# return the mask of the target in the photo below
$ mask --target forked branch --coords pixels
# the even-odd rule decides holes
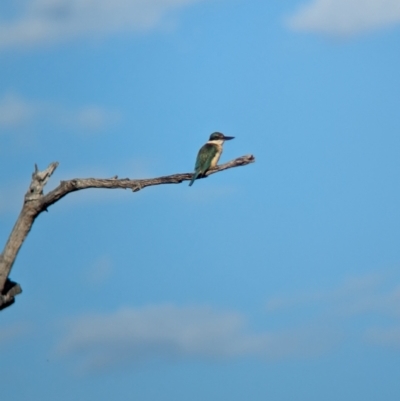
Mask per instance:
[[[16,283],[10,280],[9,275],[18,253],[34,222],[38,215],[69,193],[89,188],[120,189],[130,189],[134,192],[140,191],[146,187],[165,184],[178,184],[192,179],[192,173],[177,174],[149,179],[120,179],[116,176],[109,179],[100,179],[90,178],[82,179],[78,178],[60,182],[58,187],[46,194],[43,194],[43,190],[46,184],[58,165],[58,162],[53,162],[45,170],[39,171],[36,165],[28,191],[25,195],[23,207],[3,251],[0,255],[0,310],[9,306],[15,301],[14,297],[22,292],[21,287]],[[210,169],[203,178],[221,171],[231,168],[248,165],[255,161],[254,155],[246,155]]]

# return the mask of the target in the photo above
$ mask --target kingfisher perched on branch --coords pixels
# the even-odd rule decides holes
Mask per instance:
[[[201,147],[198,153],[195,166],[195,170],[192,178],[189,184],[190,187],[196,179],[200,176],[204,176],[208,169],[216,166],[222,153],[224,141],[234,139],[234,137],[226,136],[219,132],[215,132],[210,135],[209,141]]]

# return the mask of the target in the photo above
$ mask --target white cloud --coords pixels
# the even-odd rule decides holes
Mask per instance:
[[[54,124],[82,130],[86,133],[98,132],[118,122],[120,118],[120,113],[95,105],[86,105],[79,108],[69,108],[61,104],[39,100],[27,99],[13,92],[4,94],[0,101],[0,128],[9,129],[15,129],[28,124],[32,124],[37,121],[45,121]]]
[[[137,308],[129,307],[109,314],[87,315],[72,319],[67,323],[63,338],[59,343],[57,350],[60,355],[76,358],[85,373],[105,369],[138,364],[152,360],[206,359],[212,361],[243,358],[259,358],[266,361],[273,361],[288,358],[304,358],[317,357],[350,338],[365,344],[400,348],[400,288],[392,274],[370,274],[362,276],[349,278],[333,288],[286,297],[271,299],[268,304],[267,324],[269,328],[256,331],[252,329],[244,315],[237,312],[220,311],[209,307],[192,306],[182,307],[171,305],[160,305]],[[384,327],[377,324],[384,322]]]
[[[395,319],[400,318],[400,284],[395,282],[389,283],[388,277],[382,274],[365,274],[367,275],[356,277],[350,277],[342,281],[338,286],[321,290],[308,292],[290,296],[283,296],[271,297],[268,301],[266,305],[267,312],[274,313],[303,308],[312,308],[316,307],[325,317],[329,317],[333,319],[351,318],[368,314],[374,314],[380,316],[387,316]]]
[[[371,328],[366,331],[364,338],[370,344],[400,349],[400,326],[385,328]]]
[[[13,93],[9,93],[4,95],[2,99],[0,99],[0,127],[13,127],[21,125],[26,123],[32,120],[38,111],[35,105],[29,102],[17,95]]]
[[[45,108],[46,115],[56,123],[61,123],[65,126],[75,129],[80,129],[83,133],[88,134],[103,131],[107,128],[119,122],[121,116],[119,112],[108,110],[106,108],[94,105],[89,105],[74,109],[69,109],[61,105],[53,105],[47,104]]]
[[[87,280],[90,284],[98,286],[103,284],[110,278],[113,271],[113,265],[111,259],[107,256],[100,257],[90,266],[85,275]]]
[[[370,274],[344,280],[341,284],[335,287],[306,293],[302,293],[292,296],[282,296],[271,298],[267,303],[267,311],[271,317],[277,314],[281,319],[285,316],[292,317],[294,313],[299,316],[305,316],[307,320],[313,322],[315,328],[325,324],[341,329],[344,335],[349,337],[355,334],[359,341],[374,345],[394,347],[400,349],[400,283],[390,274]],[[378,322],[385,322],[385,325],[379,326]]]
[[[25,336],[32,331],[32,325],[25,323],[15,323],[7,326],[3,324],[0,328],[0,346],[9,344],[11,342],[21,338],[21,337]]]
[[[0,187],[0,215],[13,214],[17,214],[19,210],[21,210],[23,205],[24,199],[25,194],[28,188],[29,184],[27,183],[24,185],[21,183],[8,188]]]
[[[351,316],[374,312],[381,313],[394,314],[396,310],[394,303],[399,290],[396,286],[388,291],[383,291],[379,288],[385,281],[385,276],[378,274],[366,274],[366,275],[355,277],[348,277],[335,287],[301,293],[289,296],[281,296],[271,297],[266,304],[267,311],[271,313],[278,312],[295,308],[305,308],[314,307],[330,309],[332,315],[339,316]]]
[[[88,37],[101,36],[121,32],[146,31],[161,25],[170,12],[182,8],[201,0],[36,0],[28,1],[18,0],[19,10],[17,17],[10,21],[3,21],[0,25],[0,48],[23,46],[30,46],[67,40],[79,37]]]
[[[373,30],[400,23],[400,0],[314,0],[300,7],[299,10],[287,19],[287,25],[293,30],[298,31],[318,33],[334,36],[349,36]]]
[[[76,120],[79,125],[92,131],[97,131],[101,129],[105,126],[110,122],[115,121],[119,119],[118,113],[109,112],[99,107],[95,106],[87,106],[77,112]]]
[[[62,355],[75,355],[83,359],[83,369],[88,372],[106,368],[157,359],[178,360],[188,358],[218,360],[245,357],[258,357],[270,359],[289,357],[303,357],[318,354],[331,346],[336,339],[320,330],[297,330],[285,332],[271,332],[251,333],[244,317],[239,313],[217,311],[207,307],[179,307],[171,305],[162,305],[137,308],[126,308],[107,315],[82,316],[69,322],[65,337],[58,346],[58,352]]]

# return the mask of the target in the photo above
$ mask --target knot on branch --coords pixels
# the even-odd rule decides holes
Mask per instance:
[[[13,304],[15,301],[15,296],[21,293],[22,293],[22,289],[18,283],[14,282],[7,278],[3,289],[0,294],[0,310],[4,309],[9,306]]]

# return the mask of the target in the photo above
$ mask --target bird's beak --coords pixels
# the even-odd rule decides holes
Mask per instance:
[[[230,136],[224,136],[224,140],[231,140],[235,138],[236,137]]]

